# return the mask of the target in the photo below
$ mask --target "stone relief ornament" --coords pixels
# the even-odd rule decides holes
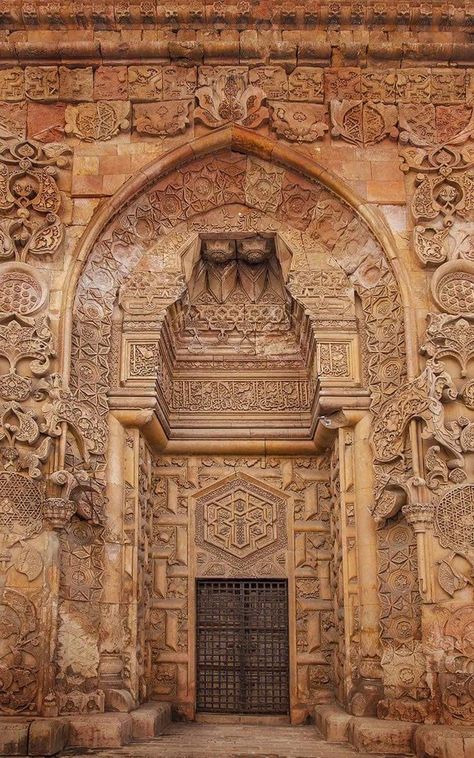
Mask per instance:
[[[473,261],[474,257],[474,234],[470,228],[463,228],[464,225],[458,225],[439,229],[435,227],[417,225],[414,229],[414,245],[416,254],[424,265],[433,266],[443,263],[447,260],[465,259]]]
[[[462,453],[470,450],[470,443],[463,434],[463,427],[461,423],[446,423],[443,402],[456,400],[457,391],[449,374],[443,364],[430,359],[419,377],[401,388],[397,400],[390,400],[382,406],[379,416],[374,422],[373,441],[375,455],[378,460],[388,462],[403,455],[403,435],[410,420],[414,418],[423,419],[426,437],[432,438],[447,451],[452,465],[461,468],[465,465]]]
[[[463,260],[458,260],[445,263],[436,270],[431,281],[431,288],[434,299],[441,310],[458,315],[474,313],[474,262]]]
[[[66,133],[86,141],[101,141],[110,139],[120,132],[128,129],[130,125],[129,117],[130,105],[128,101],[100,101],[93,103],[86,103],[75,106],[67,105],[65,113],[66,120],[65,129]]]
[[[64,228],[59,215],[62,204],[62,197],[57,183],[58,171],[68,166],[70,149],[66,145],[52,144],[41,144],[30,140],[15,139],[0,141],[0,260],[14,259],[24,262],[27,258],[53,254],[61,244],[64,234]]]
[[[369,146],[377,143],[386,137],[397,138],[398,134],[397,124],[398,120],[398,108],[394,105],[386,105],[381,103],[346,100],[331,102],[331,119],[332,125],[331,134],[336,137],[340,137],[350,143],[362,146]]]
[[[268,557],[286,545],[286,512],[285,497],[263,483],[243,474],[239,474],[214,483],[201,494],[198,493],[196,501],[196,543],[199,548],[238,571],[246,571],[258,559]]]
[[[162,137],[172,137],[183,133],[190,124],[190,119],[189,114],[192,100],[180,100],[178,101],[163,101],[152,103],[134,105],[133,110],[133,124],[137,133],[146,135]]]
[[[200,121],[207,126],[213,128],[220,127],[229,123],[236,123],[249,128],[256,128],[268,119],[268,109],[263,105],[266,95],[262,89],[254,85],[247,85],[244,75],[237,73],[222,73],[217,76],[211,85],[202,86],[197,89],[195,94],[199,105],[195,108],[194,115],[196,121]]]
[[[428,314],[428,324],[425,336],[425,341],[421,349],[422,353],[438,361],[448,358],[454,359],[459,366],[462,379],[468,375],[468,364],[474,357],[474,316],[466,313],[461,316],[446,314]],[[471,383],[467,381],[466,388]]]
[[[0,264],[0,314],[16,313],[22,316],[30,316],[42,308],[48,295],[48,287],[41,275],[27,264],[15,263]]]
[[[89,450],[94,448],[97,433],[96,424],[87,409],[80,406],[63,387],[59,376],[51,372],[51,361],[55,355],[52,336],[46,316],[28,317],[8,312],[0,318],[0,357],[8,363],[9,370],[0,376],[0,480],[1,526],[5,529],[22,530],[24,534],[32,535],[40,530],[45,519],[56,529],[67,523],[77,508],[71,497],[71,491],[89,489],[94,486],[85,472],[78,472],[74,475],[59,471],[46,477],[46,467],[50,459],[54,440],[60,438],[66,427],[73,436],[86,466],[89,461]],[[60,492],[65,485],[65,494],[61,497]]]
[[[464,484],[447,490],[437,502],[435,508],[434,522],[436,531],[443,546],[451,548],[455,552],[474,556],[474,531],[472,527],[474,516],[474,485]]]
[[[474,202],[472,189],[473,177],[473,164],[472,147],[467,143],[474,131],[474,117],[472,108],[451,106],[417,105],[400,106],[400,142],[411,146],[401,150],[401,169],[407,173],[411,171],[415,174],[415,187],[411,203],[411,210],[415,222],[435,222],[442,228],[450,227],[455,218],[465,221],[474,221]],[[417,227],[415,239],[417,252],[421,260],[443,254],[436,251],[440,241],[433,229],[421,225]],[[434,253],[428,252],[431,239],[434,244]]]
[[[0,616],[2,631],[0,643],[0,679],[2,683],[0,694],[0,710],[5,714],[21,713],[36,710],[36,700],[38,691],[41,661],[38,640],[40,633],[40,626],[37,610],[29,598],[17,590],[3,588],[0,603]]]
[[[269,102],[271,117],[271,128],[280,136],[291,142],[312,142],[323,138],[329,128],[327,124],[327,115],[325,106],[298,102],[282,103],[278,101]]]

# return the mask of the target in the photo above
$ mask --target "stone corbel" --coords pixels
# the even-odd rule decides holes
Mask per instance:
[[[55,491],[50,497],[46,498],[43,507],[43,516],[49,523],[53,530],[59,531],[65,528],[69,523],[73,515],[78,511],[78,507],[74,497],[86,490],[96,490],[101,487],[97,482],[91,479],[87,472],[83,471],[79,471],[74,474],[65,470],[58,470],[51,474],[49,478],[50,488]]]
[[[418,477],[413,477],[405,484],[405,489],[408,495],[408,502],[402,507],[402,511],[408,523],[412,526],[416,536],[417,546],[419,591],[424,603],[433,603],[435,595],[433,545],[433,529],[434,506],[429,500],[429,493],[424,480]]]

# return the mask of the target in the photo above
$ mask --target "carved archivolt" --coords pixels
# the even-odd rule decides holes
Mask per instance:
[[[71,386],[77,398],[88,407],[93,407],[103,420],[100,424],[103,439],[108,405],[106,396],[110,384],[109,371],[112,310],[119,286],[161,237],[164,242],[162,249],[166,249],[166,235],[199,231],[226,234],[245,231],[257,233],[277,231],[289,235],[301,235],[305,257],[293,256],[289,281],[296,282],[314,268],[316,277],[320,276],[318,269],[327,266],[330,259],[336,262],[360,297],[365,320],[366,363],[374,410],[395,393],[405,378],[403,314],[398,286],[380,245],[366,224],[349,205],[318,181],[310,181],[291,169],[275,171],[273,164],[248,158],[239,153],[224,151],[195,159],[156,180],[115,217],[96,242],[88,258],[77,287],[72,341]],[[182,274],[179,257],[164,255],[157,268],[163,281]],[[260,182],[268,186],[268,177],[272,175],[277,182],[265,203],[257,189]],[[332,291],[335,279],[329,278],[328,296]],[[106,449],[101,442],[96,449],[102,453]],[[344,317],[338,308],[334,319]],[[325,287],[318,297],[326,296]],[[314,315],[322,320],[322,313]]]

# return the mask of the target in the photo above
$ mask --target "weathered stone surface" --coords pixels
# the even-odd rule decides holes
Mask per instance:
[[[134,740],[141,740],[156,736],[162,733],[171,722],[171,708],[170,704],[164,703],[146,703],[135,710],[131,712],[132,724],[132,735]]]
[[[462,728],[450,728],[445,726],[428,725],[417,727],[414,739],[414,751],[417,758],[471,758],[471,754],[474,746],[474,731],[470,731]]]
[[[24,756],[28,754],[28,740],[29,722],[26,720],[16,722],[14,721],[1,723],[0,734],[0,755],[5,756]]]
[[[104,694],[104,702],[106,711],[120,712],[127,713],[133,710],[134,705],[132,696],[128,690],[111,688],[106,690]]]
[[[129,743],[132,738],[132,720],[130,714],[118,713],[104,713],[69,717],[69,728],[68,747],[97,748],[117,748]]]
[[[337,705],[330,704],[326,705],[319,705],[315,707],[314,713],[316,725],[324,737],[328,742],[342,743],[348,741],[349,725],[353,717]]]
[[[0,1],[0,651],[0,719],[44,719],[91,719],[103,726],[75,728],[84,745],[124,741],[132,727],[149,735],[157,728],[155,710],[127,712],[148,698],[172,703],[176,717],[193,719],[198,700],[223,691],[203,686],[202,656],[194,654],[201,629],[196,617],[198,580],[235,582],[252,576],[261,591],[270,576],[288,588],[288,630],[275,623],[267,601],[259,602],[259,620],[281,636],[277,645],[289,667],[274,658],[258,697],[274,693],[295,724],[305,723],[319,705],[318,723],[329,740],[345,739],[347,727],[367,752],[383,744],[388,755],[407,748],[409,725],[443,727],[422,737],[431,752],[461,751],[457,729],[474,723],[473,651],[474,387],[474,206],[472,146],[474,136],[473,13],[469,0],[302,2],[94,2]],[[233,649],[226,638],[206,647],[206,655]],[[252,656],[269,647],[257,639]],[[352,715],[334,711],[337,701]],[[356,721],[377,714],[379,722]]]
[[[161,101],[158,103],[136,104],[133,109],[133,122],[135,130],[140,134],[153,136],[168,137],[183,133],[190,124],[190,120],[189,113],[191,105],[191,101],[181,100],[176,102],[170,101]]]
[[[349,741],[359,752],[376,753],[389,753],[395,755],[403,755],[410,754],[413,749],[413,740],[415,729],[414,724],[398,721],[384,721],[371,718],[356,718],[349,723]]]
[[[69,731],[69,724],[67,719],[35,719],[30,726],[28,737],[28,754],[31,756],[51,756],[59,753],[67,746]]]

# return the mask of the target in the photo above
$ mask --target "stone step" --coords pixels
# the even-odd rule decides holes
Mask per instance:
[[[68,746],[93,749],[106,748],[117,748],[137,740],[149,739],[162,733],[171,720],[171,706],[167,703],[149,702],[142,705],[137,709],[128,713],[109,713],[70,717],[70,730]]]
[[[0,720],[0,756],[50,756],[57,755],[66,746],[69,732],[68,719],[64,717],[56,718],[31,718],[18,719],[6,717]]]
[[[6,717],[0,720],[0,756],[51,756],[61,754],[64,749],[98,749],[119,748],[132,742],[153,738],[161,735],[171,722],[171,707],[168,703],[150,702],[129,713],[117,712],[48,718],[26,717],[22,719]]]
[[[130,713],[132,721],[132,740],[139,740],[148,739],[162,734],[166,728],[171,722],[171,705],[167,703],[150,702],[143,705]]]
[[[474,758],[474,728],[453,727],[446,725],[424,725],[407,722],[353,716],[347,713],[337,704],[317,705],[314,712],[316,726],[328,743],[349,743],[360,753],[374,755],[407,756],[413,755],[419,758]]]

